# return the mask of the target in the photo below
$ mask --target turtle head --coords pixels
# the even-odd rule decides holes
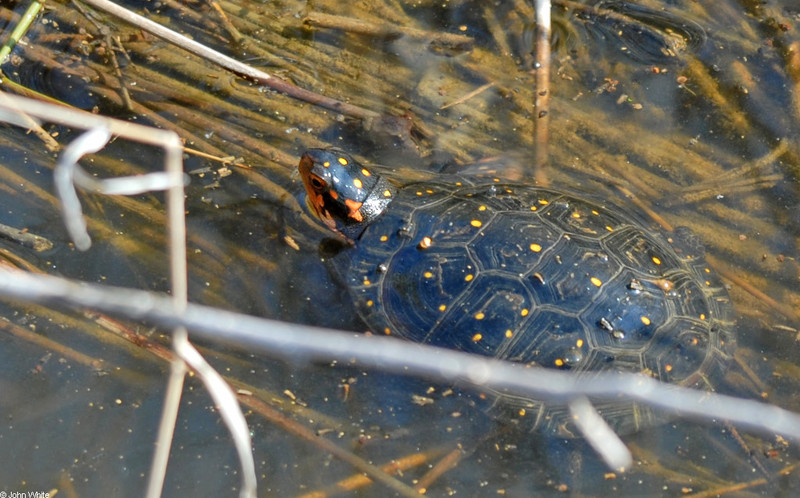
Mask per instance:
[[[333,149],[309,149],[302,155],[298,168],[307,193],[307,202],[319,219],[332,230],[339,233],[351,241],[355,241],[373,220],[382,214],[394,196],[396,190],[385,179],[364,167],[347,154]]]

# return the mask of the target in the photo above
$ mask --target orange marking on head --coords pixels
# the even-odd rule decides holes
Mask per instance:
[[[350,211],[348,216],[359,222],[363,221],[363,216],[360,210],[361,206],[362,208],[363,203],[351,200],[352,199],[345,199],[345,203]]]
[[[321,213],[324,208],[324,204],[325,204],[322,194],[318,194],[313,197],[313,201],[312,203],[318,213],[322,214]]]
[[[336,231],[336,223],[335,221],[325,207],[323,196],[321,194],[317,194],[312,197],[309,197],[309,204],[312,206],[320,220],[330,229]]]

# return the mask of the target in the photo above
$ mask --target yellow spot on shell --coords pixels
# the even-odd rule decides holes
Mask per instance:
[[[372,307],[374,304],[373,300],[368,300],[366,303],[366,304],[368,307]]]
[[[542,250],[542,246],[541,245],[536,243],[533,243],[529,245],[531,251],[535,252],[539,252]]]
[[[482,222],[481,221],[476,219],[477,220],[473,220],[469,223],[474,227],[480,227],[482,226]]]
[[[435,193],[434,192],[432,189],[426,189],[426,193],[431,194]]]
[[[538,208],[535,206],[531,206],[530,209],[532,211],[537,211]]]
[[[576,342],[576,346],[579,348],[583,346],[584,342],[583,339],[578,339]]]
[[[343,157],[339,157],[338,160],[339,163],[344,166],[348,164],[348,161]]]
[[[701,313],[699,317],[701,320],[705,320],[706,319],[706,315],[703,313]]]
[[[330,166],[330,162],[326,161],[323,164],[324,167],[327,168]]]
[[[673,368],[671,364],[667,364],[666,366],[665,364],[665,371],[668,372],[672,371],[672,367]]]
[[[391,197],[391,195],[392,195],[390,190],[385,190],[383,193],[384,197]]]
[[[589,280],[591,280],[592,284],[598,287],[599,287],[602,285],[602,281],[599,279],[595,277],[593,277]]]
[[[361,180],[357,178],[353,180],[353,183],[355,187],[361,189],[363,186],[363,184]]]
[[[591,214],[598,215],[599,215],[599,212],[593,209],[591,212],[593,213]]]
[[[537,202],[541,205],[548,205],[549,203],[550,202],[544,199],[541,199]]]
[[[465,277],[465,281],[469,282],[469,281],[473,280],[474,276],[475,275],[469,274],[468,273]]]
[[[482,338],[482,334],[478,333],[477,333],[472,337],[472,341],[475,342],[479,342]]]
[[[488,208],[484,205],[480,205],[482,206],[479,206],[478,210],[480,211],[484,211]]]
[[[527,316],[529,314],[529,310],[527,308],[523,308],[520,313],[523,317]]]
[[[433,277],[433,273],[431,271],[427,271],[423,273],[423,276],[428,279],[429,279]]]
[[[446,310],[446,306],[445,304],[441,304],[438,308],[440,312],[444,312]]]
[[[573,217],[571,218],[576,218],[576,219],[581,217],[580,213],[576,211],[574,211],[571,216]]]
[[[564,362],[562,358],[561,360],[560,358],[555,360],[555,364],[557,367],[561,367],[564,366]]]
[[[651,320],[646,316],[641,316],[641,320],[643,324],[648,326],[651,324]]]
[[[423,239],[419,242],[418,247],[420,249],[426,249],[430,248],[432,244],[432,240],[430,237],[426,236],[422,238]]]
[[[386,335],[390,335],[391,333],[391,331],[388,327],[384,329],[384,334]]]
[[[481,320],[485,318],[485,314],[483,312],[479,312],[475,314],[474,317],[477,320]]]
[[[660,265],[661,263],[661,259],[653,255],[652,260],[656,265]]]
[[[706,273],[710,273],[711,272],[710,268],[704,268],[704,270]]]
[[[366,169],[362,169],[361,172],[363,176],[367,177],[371,176],[371,175],[370,171]]]
[[[524,408],[520,408],[518,412],[518,414],[520,417],[524,417],[526,414],[526,410]]]
[[[388,240],[388,236],[387,235],[383,235],[380,237],[380,241],[382,242],[386,242]]]
[[[513,334],[512,330],[508,329],[507,331],[506,329],[505,336],[506,338],[510,338],[514,335]]]
[[[369,279],[365,278],[363,282],[364,285],[370,285],[371,283]]]
[[[606,225],[608,226],[605,227],[607,231],[612,232],[614,231],[614,228],[610,226]]]

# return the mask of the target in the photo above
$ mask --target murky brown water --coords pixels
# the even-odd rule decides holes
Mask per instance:
[[[505,174],[533,178],[533,8],[525,2],[373,2],[350,6],[335,2],[221,2],[235,33],[203,2],[120,2],[210,46],[304,87],[376,113],[410,117],[387,126],[379,119],[360,120],[257,87],[103,15],[91,19],[110,28],[127,52],[114,49],[123,79],[114,72],[108,41],[72,4],[52,4],[2,69],[10,80],[80,108],[178,130],[189,148],[236,161],[233,166],[188,153],[184,163],[193,180],[187,192],[191,301],[289,321],[362,330],[347,296],[331,279],[316,250],[323,232],[308,219],[295,169],[299,154],[307,147],[337,145],[370,162],[424,171],[453,170],[478,159],[501,158]],[[590,7],[566,1],[555,3],[549,167],[543,175],[550,183],[626,203],[623,187],[672,226],[690,226],[728,283],[739,316],[740,354],[723,389],[749,394],[797,411],[797,355],[800,219],[797,138],[800,125],[800,10],[786,2],[601,2]],[[234,352],[207,351],[214,365],[315,431],[379,466],[419,453],[428,459],[403,471],[402,481],[412,483],[452,450],[461,456],[456,466],[428,485],[429,495],[510,496],[572,492],[576,494],[673,495],[740,488],[751,494],[788,495],[798,486],[796,445],[770,436],[742,435],[746,450],[726,426],[675,422],[625,438],[637,461],[630,473],[611,475],[584,442],[508,431],[454,395],[422,407],[411,402],[411,394],[426,395],[426,381],[317,365],[279,363]],[[95,316],[3,305],[1,370],[0,490],[56,490],[71,495],[142,495],[149,466],[166,371],[165,362],[107,332],[116,327]],[[1,223],[26,228],[53,241],[54,248],[41,254],[0,238],[3,258],[20,266],[76,279],[162,291],[168,288],[162,195],[116,198],[82,195],[95,245],[85,254],[72,249],[61,223],[50,180],[54,158],[34,136],[8,127],[0,130]],[[187,385],[165,493],[231,494],[239,481],[236,458],[224,427],[198,382]],[[331,455],[254,413],[249,415],[262,495],[286,496],[327,489],[357,472]],[[160,152],[119,140],[84,166],[104,177],[148,171],[160,165]],[[302,19],[324,12],[421,32],[357,35],[326,27],[309,28]],[[46,129],[64,145],[76,132],[49,125]],[[6,34],[22,8],[2,9]],[[160,333],[132,323],[131,328],[160,342]],[[118,88],[127,86],[134,108],[126,110]],[[387,489],[372,485],[360,493],[385,497]]]

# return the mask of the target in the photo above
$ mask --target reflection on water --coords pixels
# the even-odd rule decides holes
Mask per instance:
[[[2,69],[12,81],[85,109],[179,130],[188,147],[236,162],[224,165],[205,156],[187,155],[190,294],[192,301],[297,322],[363,331],[345,292],[332,280],[317,248],[325,233],[309,220],[295,169],[300,151],[311,146],[338,145],[369,161],[403,169],[401,179],[493,157],[523,179],[531,174],[533,97],[532,6],[520,1],[489,7],[480,2],[424,2],[370,3],[367,7],[316,1],[313,11],[420,30],[403,36],[354,34],[334,27],[309,28],[302,21],[312,8],[306,2],[230,3],[222,7],[241,38],[199,4],[146,4],[149,16],[202,42],[312,90],[379,112],[409,117],[410,121],[364,122],[255,87],[126,26],[114,26],[124,52],[71,5],[55,3]],[[799,10],[789,1],[764,4],[749,2],[556,2],[553,9],[556,39],[553,53],[549,182],[620,203],[629,202],[622,187],[671,226],[689,225],[728,284],[739,317],[739,352],[720,390],[765,400],[798,411],[796,354],[800,212],[797,186],[800,60]],[[400,462],[403,482],[421,481],[434,462],[453,457],[452,468],[425,485],[429,494],[518,495],[567,491],[586,494],[671,495],[750,486],[753,493],[780,494],[797,486],[795,445],[775,436],[740,434],[723,424],[707,426],[679,420],[626,437],[637,464],[628,474],[610,473],[582,440],[555,438],[502,426],[472,406],[465,392],[416,380],[325,365],[285,364],[232,351],[208,351],[212,364],[319,435],[378,465]],[[9,490],[74,490],[78,494],[141,495],[150,460],[166,367],[151,354],[109,335],[110,325],[100,317],[3,306],[4,317],[0,440],[5,449],[0,481]],[[0,137],[0,173],[4,176],[0,223],[26,228],[55,242],[52,250],[40,254],[0,238],[3,257],[15,264],[57,275],[161,291],[167,289],[162,197],[154,194],[123,199],[81,196],[96,246],[84,255],[72,250],[61,224],[51,183],[52,157],[34,136],[5,128]],[[238,484],[236,460],[226,432],[205,392],[192,380],[188,382],[168,474],[167,495],[195,491],[229,494]],[[355,474],[352,467],[255,413],[249,413],[262,494],[281,496],[327,489]],[[157,152],[121,141],[84,165],[102,177],[148,171],[159,162]],[[472,37],[471,48],[430,37],[424,31]],[[46,125],[46,130],[65,144],[72,131]],[[127,111],[118,91],[126,85],[136,106]],[[158,342],[164,339],[142,324],[129,327]],[[425,455],[425,464],[410,463],[409,455]],[[374,486],[364,492],[384,496],[387,490]],[[20,12],[1,11],[13,22]]]

